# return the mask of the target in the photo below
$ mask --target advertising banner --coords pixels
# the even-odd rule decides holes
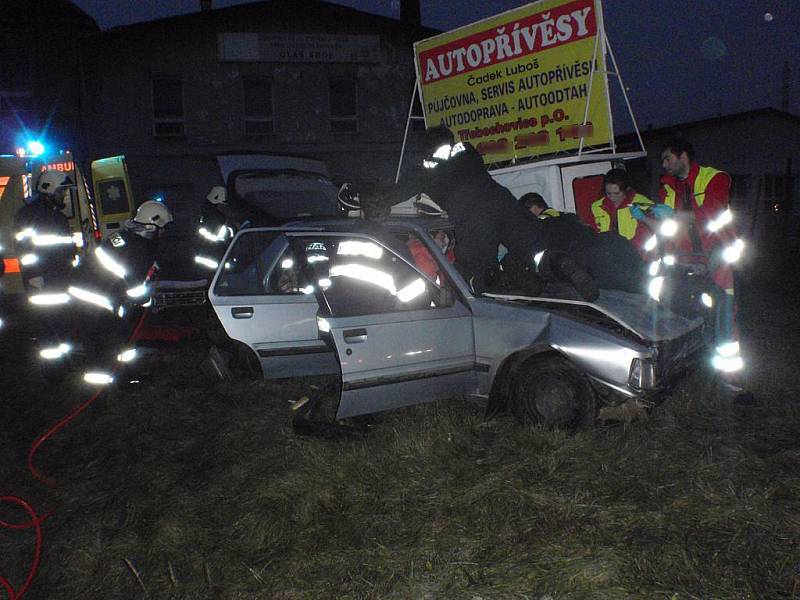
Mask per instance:
[[[419,42],[414,45],[417,73],[426,126],[446,125],[459,141],[470,141],[483,156],[486,164],[577,149],[583,136],[583,146],[608,146],[612,136],[605,64],[605,45],[601,39],[592,76],[596,39],[602,31],[601,0],[543,0]],[[589,98],[589,112],[584,126],[584,115]]]

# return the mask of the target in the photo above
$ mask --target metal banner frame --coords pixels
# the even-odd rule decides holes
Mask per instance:
[[[592,86],[595,75],[606,77],[605,89],[610,138],[606,146],[584,149],[585,135],[581,135],[576,155],[563,152],[554,155],[538,156],[512,160],[508,166],[531,164],[560,158],[569,157],[580,159],[587,155],[592,155],[592,159],[605,160],[616,157],[616,152],[610,94],[609,75],[618,81],[639,145],[639,153],[626,153],[626,157],[644,156],[646,153],[640,131],[614,54],[605,31],[602,10],[597,10],[598,18],[597,31],[592,59],[592,65],[589,75],[588,90],[581,127],[587,124],[592,97]],[[408,141],[408,136],[412,122],[417,121],[425,122],[420,79],[417,62],[415,58],[416,78],[412,92],[399,160],[396,172],[395,183],[399,180]],[[605,69],[597,69],[597,59],[601,48],[606,58]],[[423,110],[423,115],[414,115],[414,103],[418,98]],[[613,70],[609,70],[608,58],[610,58]],[[600,8],[600,0],[596,0],[596,6]]]

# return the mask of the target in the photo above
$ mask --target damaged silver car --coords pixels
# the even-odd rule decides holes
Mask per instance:
[[[689,320],[642,296],[604,289],[596,302],[582,301],[569,290],[550,285],[540,298],[501,293],[476,295],[460,275],[447,248],[442,248],[440,231],[452,232],[444,218],[414,219],[391,218],[379,224],[353,219],[308,222],[277,228],[241,230],[229,248],[210,286],[209,299],[227,335],[248,353],[266,379],[335,373],[340,383],[332,418],[336,420],[442,399],[467,396],[483,399],[490,414],[507,408],[523,421],[567,428],[593,421],[600,406],[617,406],[630,401],[652,401],[667,391],[705,349],[709,330],[701,317]]]

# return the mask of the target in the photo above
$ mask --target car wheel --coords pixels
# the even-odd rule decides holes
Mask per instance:
[[[565,359],[559,356],[550,355],[526,362],[518,374],[512,391],[511,406],[513,415],[521,422],[535,424],[540,423],[548,427],[571,430],[593,423],[596,413],[595,394],[585,376]]]

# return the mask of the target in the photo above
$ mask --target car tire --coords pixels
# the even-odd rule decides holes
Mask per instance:
[[[512,390],[511,405],[512,412],[519,422],[526,424],[541,424],[549,428],[556,428],[572,431],[583,426],[591,425],[596,418],[597,405],[594,391],[585,376],[561,356],[548,355],[526,362],[517,376]]]

